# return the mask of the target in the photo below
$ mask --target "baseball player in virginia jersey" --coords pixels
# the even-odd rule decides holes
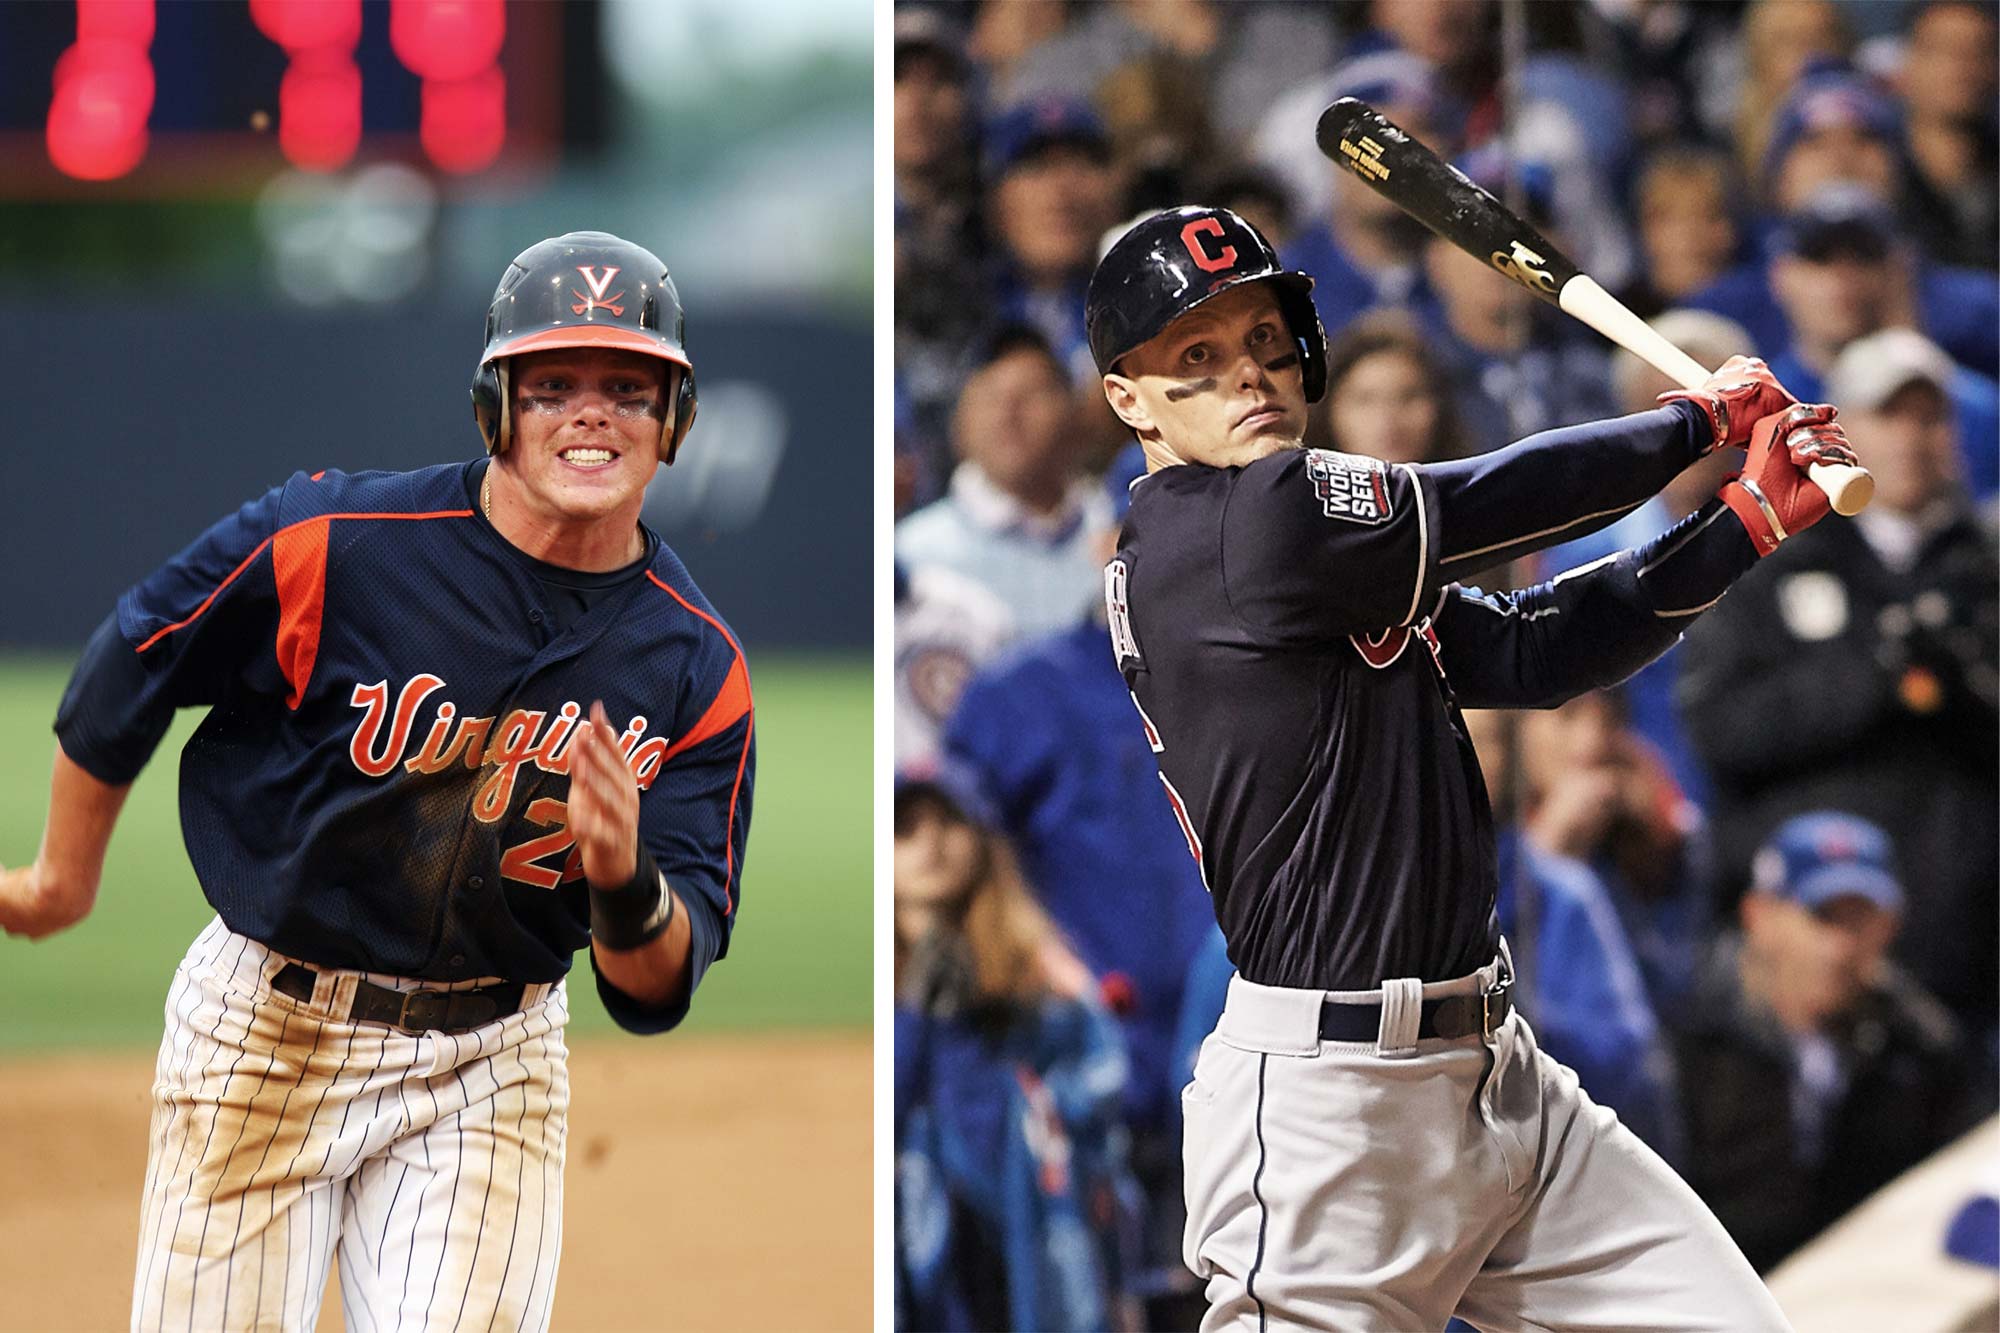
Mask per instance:
[[[684,440],[697,403],[676,290],[659,258],[611,235],[583,231],[541,242],[513,261],[495,294],[472,396],[490,457],[404,473],[302,473],[220,522],[124,596],[92,640],[60,706],[50,812],[38,859],[0,877],[0,926],[35,938],[78,921],[91,907],[110,830],[128,788],[180,706],[211,706],[181,758],[181,816],[191,861],[216,917],[184,957],[167,1000],[133,1302],[134,1329],[311,1329],[336,1247],[346,1318],[355,1329],[546,1328],[559,1256],[567,1096],[564,979],[575,951],[588,946],[603,1002],[624,1028],[657,1033],[679,1023],[707,966],[724,953],[736,914],[753,775],[751,692],[741,651],[673,553],[638,521],[646,484]]]
[[[1496,927],[1494,825],[1459,707],[1543,706],[1622,678],[1659,653],[1761,555],[1828,509],[1803,472],[1812,459],[1851,459],[1830,408],[1796,406],[1760,363],[1734,359],[1704,386],[1646,414],[1560,430],[1466,461],[1412,467],[1299,447],[1307,408],[1325,388],[1325,345],[1304,274],[1285,272],[1263,237],[1228,210],[1189,207],[1142,220],[1107,252],[1088,291],[1089,341],[1110,403],[1149,457],[1106,580],[1111,639],[1236,965],[1223,1015],[1184,1094],[1188,1265],[1208,1283],[1205,1328],[1439,1329],[1454,1312],[1485,1329],[1782,1329],[1783,1316],[1725,1233],[1676,1175],[1544,1054],[1510,1000],[1511,968]],[[1700,455],[1722,445],[1749,444],[1748,468],[1719,497],[1653,543],[1521,592],[1486,595],[1452,578],[1557,543],[1634,508]]]

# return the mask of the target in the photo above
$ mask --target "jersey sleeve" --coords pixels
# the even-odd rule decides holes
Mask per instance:
[[[614,1020],[631,1032],[657,1033],[676,1027],[684,1018],[708,967],[726,954],[736,915],[755,775],[754,711],[747,668],[733,640],[725,640],[728,665],[718,672],[720,683],[692,693],[689,716],[676,719],[675,736],[641,801],[641,839],[688,914],[691,936],[687,998],[668,1008],[646,1008],[616,990],[598,974],[598,990]]]
[[[1434,526],[1444,531],[1437,560],[1447,577],[1457,578],[1549,548],[1602,529],[1637,508],[1701,456],[1712,435],[1706,414],[1688,402],[1678,401],[1653,410],[1541,432],[1491,453],[1421,467],[1438,493]]]
[[[1523,590],[1490,594],[1453,584],[1442,592],[1432,618],[1444,672],[1460,705],[1471,708],[1552,707],[1579,693],[1620,683],[1674,645],[1689,623],[1720,600],[1732,582],[1758,559],[1740,521],[1719,501],[1713,501],[1652,542],[1557,576],[1554,580]]]
[[[1243,467],[1233,481],[1222,512],[1219,556],[1223,586],[1233,612],[1252,633],[1275,645],[1299,645],[1412,623],[1431,602],[1439,585],[1435,486],[1420,469],[1327,450],[1289,450]]]
[[[99,780],[118,785],[132,781],[148,761],[179,707],[214,703],[261,665],[276,673],[277,594],[271,555],[272,539],[279,526],[284,488],[279,486],[222,520],[119,598],[114,613],[93,636],[59,706],[54,728],[65,754]]]

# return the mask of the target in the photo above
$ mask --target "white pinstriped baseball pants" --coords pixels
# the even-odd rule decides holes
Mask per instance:
[[[288,960],[216,922],[201,933],[177,970],[166,1004],[166,1030],[156,1070],[149,1165],[143,1199],[131,1327],[135,1330],[313,1330],[330,1261],[338,1248],[343,1312],[351,1330],[546,1329],[561,1245],[561,1201],[568,1087],[563,1026],[569,1016],[563,985],[531,987],[523,1010],[464,1034],[412,1036],[380,1025],[336,1022],[327,1017],[363,974],[323,971],[310,1004],[271,990],[270,979]],[[413,983],[368,974],[375,983],[409,990]]]
[[[1185,1089],[1186,1263],[1208,1286],[1203,1333],[1301,1329],[1438,1333],[1453,1313],[1484,1330],[1773,1333],[1790,1328],[1775,1302],[1724,1230],[1689,1187],[1608,1110],[1591,1102],[1572,1072],[1539,1051],[1527,1021],[1513,1013],[1490,1039],[1414,1039],[1419,998],[1475,991],[1491,983],[1492,969],[1446,983],[1392,982],[1381,991],[1330,998],[1390,1000],[1379,1042],[1322,1042],[1317,1035],[1322,992],[1257,986],[1233,977],[1223,1018],[1201,1049],[1193,1082]]]

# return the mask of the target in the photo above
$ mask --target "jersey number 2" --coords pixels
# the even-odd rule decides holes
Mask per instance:
[[[503,876],[544,889],[553,889],[561,883],[583,878],[580,851],[574,848],[574,837],[566,825],[566,802],[542,796],[531,802],[523,814],[529,823],[541,826],[554,825],[554,832],[530,839],[505,850],[500,863]],[[569,853],[560,871],[540,863],[544,859],[565,851]]]

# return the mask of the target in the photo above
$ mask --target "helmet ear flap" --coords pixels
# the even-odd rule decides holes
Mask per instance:
[[[1309,293],[1278,284],[1279,288],[1281,312],[1285,317],[1301,353],[1302,386],[1308,403],[1316,403],[1324,396],[1328,377],[1328,341],[1316,307]]]
[[[679,367],[679,383],[675,398],[674,411],[670,427],[663,432],[660,453],[662,463],[671,467],[680,446],[692,425],[697,412],[697,399],[694,374],[690,368]]]
[[[489,456],[496,456],[505,452],[511,443],[507,405],[510,379],[506,357],[480,364],[472,381],[471,392],[475,416]]]

